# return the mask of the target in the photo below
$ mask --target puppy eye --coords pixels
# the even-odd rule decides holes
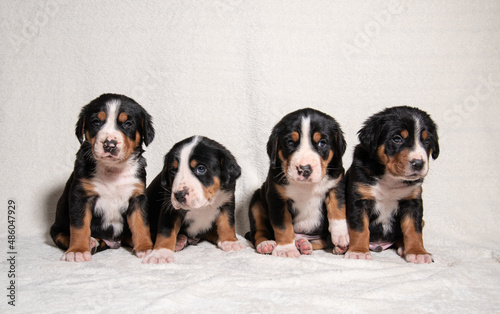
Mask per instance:
[[[125,128],[129,128],[133,126],[133,124],[130,120],[128,120],[126,121],[121,125]]]
[[[392,140],[394,143],[398,144],[402,144],[404,140],[403,139],[401,136],[397,135],[393,137]]]
[[[91,122],[91,124],[97,127],[102,125],[102,121],[98,119],[93,119]]]
[[[328,144],[326,140],[325,139],[321,139],[318,143],[318,147],[323,148],[327,146]]]
[[[294,141],[290,139],[291,140],[287,140],[285,143],[286,146],[290,148],[295,146],[295,142]]]
[[[206,167],[202,165],[199,165],[195,168],[196,174],[200,175],[204,175],[207,171]]]

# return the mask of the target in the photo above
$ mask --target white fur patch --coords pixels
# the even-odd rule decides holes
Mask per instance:
[[[332,241],[335,246],[346,247],[348,246],[350,241],[347,224],[345,219],[340,220],[334,219],[329,219],[329,230],[331,234],[331,237]]]
[[[427,175],[429,168],[429,159],[426,151],[421,140],[421,135],[422,131],[420,123],[418,119],[415,119],[415,135],[414,142],[415,144],[408,157],[409,161],[416,159],[417,160],[421,160],[424,162],[423,169],[419,173],[420,176],[423,177]]]
[[[288,169],[286,169],[287,177],[291,182],[298,181],[304,181],[316,183],[322,179],[321,158],[318,153],[314,150],[311,142],[310,119],[309,117],[302,117],[300,143],[297,151],[293,153],[292,157],[289,164]],[[305,178],[299,172],[300,166],[310,166],[312,171],[309,177]]]
[[[205,206],[200,208],[191,209],[187,209],[185,220],[188,225],[186,232],[190,237],[195,237],[201,233],[209,230],[213,225],[220,212],[219,207],[224,204],[231,200],[232,192],[219,190],[214,196],[211,202]]]
[[[233,251],[238,251],[242,250],[245,246],[241,243],[238,241],[226,241],[222,242],[218,242],[218,247],[222,249],[222,250],[226,252]]]
[[[132,196],[137,184],[143,183],[136,176],[138,169],[138,164],[136,160],[130,160],[121,165],[121,168],[115,168],[111,169],[104,166],[97,164],[95,175],[91,182],[94,186],[94,191],[99,194],[94,210],[95,214],[102,217],[102,227],[105,229],[111,226],[113,227],[114,236],[119,235],[123,229],[123,220],[122,215],[128,209],[130,196]]]
[[[373,187],[373,190],[376,201],[374,211],[380,215],[375,222],[382,224],[384,233],[388,233],[392,231],[392,224],[393,218],[397,211],[398,210],[399,200],[403,199],[411,195],[414,190],[421,186],[421,183],[408,186],[399,178],[394,177],[389,174],[385,174]]]
[[[273,256],[284,257],[299,257],[300,253],[296,247],[295,242],[292,243],[283,245],[277,245],[273,251],[272,254]]]
[[[199,137],[194,137],[194,139],[189,143],[182,147],[179,156],[179,168],[172,185],[172,192],[171,199],[173,207],[177,209],[192,209],[204,207],[208,200],[205,198],[202,184],[192,172],[190,165],[190,157],[194,149],[199,141]],[[175,197],[175,192],[186,190],[188,194],[185,196],[186,202],[180,204]]]
[[[163,248],[158,250],[154,250],[150,253],[143,259],[142,263],[156,264],[169,263],[174,262],[174,252],[169,249]]]
[[[93,149],[96,159],[109,160],[109,161],[122,160],[123,158],[123,151],[124,137],[123,133],[119,130],[116,122],[118,118],[118,114],[121,102],[118,100],[110,100],[106,105],[106,119],[104,124],[97,134]],[[115,157],[109,153],[105,152],[103,145],[106,140],[113,140],[117,142],[116,149],[118,153]]]
[[[325,176],[319,183],[309,183],[291,182],[285,187],[285,191],[287,197],[293,200],[293,209],[295,213],[295,216],[293,220],[294,232],[307,234],[315,230],[320,224],[323,218],[323,205],[328,191],[335,187],[338,181]]]

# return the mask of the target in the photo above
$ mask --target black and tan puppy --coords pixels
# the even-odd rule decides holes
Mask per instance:
[[[104,94],[91,102],[82,109],[76,127],[76,135],[81,144],[76,156],[74,171],[67,182],[63,194],[57,203],[56,219],[50,231],[51,236],[55,244],[65,251],[61,260],[78,262],[91,260],[91,254],[108,248],[118,248],[122,242],[133,247],[135,254],[142,259],[152,248],[146,210],[147,202],[145,193],[146,163],[143,153],[142,144],[148,145],[155,137],[150,115],[135,101],[123,95]]]
[[[412,263],[432,263],[432,257],[424,248],[422,234],[423,223],[422,186],[423,181],[428,172],[430,155],[435,160],[439,154],[437,127],[428,114],[416,108],[406,107],[392,107],[378,113],[369,118],[358,133],[360,143],[355,149],[352,165],[346,174],[347,186],[347,218],[351,242],[346,258],[355,259],[371,259],[370,250],[378,252],[393,246],[405,260]]]
[[[216,244],[224,251],[239,251],[244,247],[238,240],[235,233],[235,195],[236,180],[240,177],[241,170],[232,154],[219,143],[202,136],[194,136],[175,144],[165,157],[163,170],[148,187],[147,192],[150,205],[150,217],[151,233],[155,243],[153,251],[143,259],[143,263],[169,263],[174,261],[174,252],[179,251],[189,244],[204,239]]]
[[[308,108],[293,112],[285,116],[273,129],[267,144],[267,151],[270,158],[270,166],[267,178],[260,189],[256,191],[249,206],[250,232],[247,236],[254,244],[258,253],[287,257],[297,257],[301,254],[311,254],[314,249],[324,248],[328,245],[330,231],[335,253],[344,253],[349,243],[349,239],[345,216],[344,172],[342,160],[346,145],[342,131],[335,119],[319,111]]]

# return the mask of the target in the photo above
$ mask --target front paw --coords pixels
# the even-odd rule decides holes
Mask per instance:
[[[294,257],[296,258],[300,256],[300,252],[296,249],[295,243],[289,243],[291,244],[281,245],[277,245],[273,251],[272,254],[273,256],[284,257]]]
[[[340,254],[346,251],[350,241],[346,220],[330,220],[330,226],[329,230],[331,234],[331,239],[336,248],[338,247],[337,254]]]
[[[170,263],[174,262],[174,252],[169,249],[168,249],[163,248],[158,250],[154,250],[145,257],[142,262],[144,264],[148,263],[151,264],[155,264]]]
[[[370,252],[357,252],[347,251],[345,254],[344,258],[349,259],[353,259],[368,260],[372,260],[372,257]]]
[[[178,252],[185,248],[188,244],[188,240],[187,236],[182,234],[178,234],[177,236],[175,248],[175,252]]]
[[[300,253],[304,255],[308,255],[312,254],[313,249],[312,245],[307,239],[303,238],[299,238],[295,240],[295,244],[296,248],[300,251]]]
[[[138,258],[142,259],[148,255],[152,252],[152,249],[146,249],[148,250],[136,251],[135,250],[135,254]]]
[[[72,252],[66,251],[63,255],[60,260],[62,261],[73,262],[83,262],[90,261],[91,259],[91,255],[90,251],[74,252]]]
[[[245,246],[238,241],[225,241],[223,242],[218,242],[218,247],[222,249],[222,250],[226,252],[233,251],[239,251],[243,249],[244,247]]]
[[[433,262],[433,259],[431,254],[406,254],[404,258],[408,263],[421,264],[429,264]]]
[[[278,244],[274,241],[272,240],[268,240],[260,243],[256,248],[257,252],[261,254],[271,254],[277,245]]]

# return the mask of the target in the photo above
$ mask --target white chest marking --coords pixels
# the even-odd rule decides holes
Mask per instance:
[[[294,230],[297,233],[304,233],[306,234],[311,232],[320,225],[323,218],[323,204],[325,200],[327,192],[332,189],[336,185],[338,181],[325,176],[319,183],[309,183],[291,182],[286,188],[286,196],[292,200],[293,200],[293,209],[295,216],[293,220]]]
[[[129,200],[136,188],[136,185],[141,183],[140,179],[136,178],[138,163],[135,161],[128,161],[120,171],[112,172],[107,171],[104,167],[97,167],[95,177],[91,180],[95,191],[99,194],[94,211],[97,215],[102,217],[103,228],[113,227],[114,236],[119,235],[123,229],[123,220],[122,215],[128,208],[129,204]]]
[[[209,230],[213,225],[220,212],[219,207],[231,200],[232,194],[231,192],[219,190],[215,195],[210,204],[201,208],[193,209],[188,210],[185,217],[185,221],[188,225],[186,231],[190,237],[196,237],[201,234]]]
[[[392,221],[395,214],[397,213],[399,201],[411,195],[414,190],[421,186],[421,184],[415,184],[409,186],[400,180],[388,174],[386,174],[381,178],[373,188],[375,199],[376,199],[375,212],[379,214],[378,218],[376,219],[376,223],[382,224],[384,233],[392,232]]]

